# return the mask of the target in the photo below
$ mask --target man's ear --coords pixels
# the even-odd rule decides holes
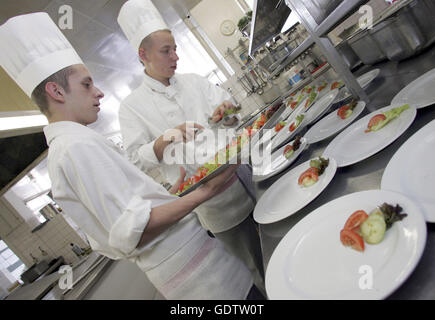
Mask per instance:
[[[144,63],[148,62],[148,58],[146,49],[145,49],[141,47],[138,51],[139,57],[142,62],[143,63]]]
[[[54,100],[61,103],[65,102],[65,92],[63,88],[61,86],[54,82],[47,82],[45,86],[45,90],[48,96],[49,96]]]

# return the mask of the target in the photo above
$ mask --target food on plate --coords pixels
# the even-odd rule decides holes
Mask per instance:
[[[304,97],[304,96],[305,95],[301,94],[295,99],[291,99],[285,104],[289,107],[293,109],[295,109],[295,108],[301,101]]]
[[[294,153],[294,152],[298,150],[301,144],[300,139],[301,141],[301,136],[297,136],[295,140],[294,140],[292,144],[287,145],[284,149],[283,155],[284,155],[286,159],[289,159]]]
[[[229,115],[239,113],[241,109],[241,107],[232,107],[234,108],[226,109],[224,113],[224,117],[229,116]]]
[[[300,176],[298,180],[298,184],[303,187],[309,187],[315,184],[318,180],[320,175],[322,175],[329,164],[329,159],[325,159],[321,157],[318,158],[320,159],[311,160],[310,163],[310,168],[303,172]]]
[[[343,106],[338,109],[337,114],[343,120],[348,118],[353,112],[353,111],[357,104],[357,102],[356,100],[352,100],[351,103]]]
[[[311,92],[308,99],[307,100],[304,107],[307,109],[313,102],[316,98],[317,97],[317,93],[313,92]]]
[[[281,129],[285,127],[286,123],[285,121],[281,121],[277,124],[276,124],[275,128],[275,132],[279,132]]]
[[[289,130],[291,132],[292,132],[300,125],[304,118],[304,115],[302,114],[300,115],[298,115],[293,123],[290,125]]]
[[[336,81],[332,83],[330,89],[333,90],[337,88],[340,88],[344,83],[341,81]]]
[[[205,177],[209,175],[214,171],[221,166],[221,164],[215,163],[205,163],[204,165],[197,169],[197,170],[196,174],[190,177],[183,182],[179,187],[178,192],[175,194],[178,195],[185,191]]]
[[[399,107],[393,108],[387,111],[377,114],[370,119],[366,130],[364,131],[367,133],[373,131],[377,131],[384,127],[386,125],[391,121],[400,116],[401,113],[406,110],[410,108],[409,104],[405,104],[405,105]]]
[[[340,232],[340,240],[344,246],[349,246],[358,251],[364,251],[365,247],[364,242],[371,244],[378,244],[384,239],[385,233],[394,223],[401,220],[407,216],[407,214],[402,212],[403,209],[397,204],[394,206],[385,203],[373,210],[369,215],[363,210],[355,211],[347,220],[343,228]]]
[[[340,232],[340,240],[344,246],[349,246],[353,249],[361,252],[365,250],[364,241],[362,237],[360,235],[353,231],[349,229],[342,229]]]
[[[317,92],[319,93],[324,89],[326,88],[327,84],[326,80],[325,82],[324,80],[321,85],[317,88]]]

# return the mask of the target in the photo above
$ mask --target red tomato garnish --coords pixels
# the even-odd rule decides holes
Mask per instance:
[[[293,146],[291,145],[287,145],[285,148],[283,153],[285,154],[290,151],[293,150]]]
[[[311,87],[307,89],[307,94],[308,94],[312,91],[312,87]]]
[[[319,170],[317,168],[311,167],[310,168],[303,172],[300,176],[298,180],[298,184],[302,184],[304,179],[307,178],[309,178],[315,181],[318,181],[319,173],[318,175]]]
[[[290,125],[289,130],[291,132],[293,132],[296,128],[295,122],[294,122]]]
[[[275,131],[278,132],[285,126],[280,123],[278,123],[275,127]]]
[[[353,230],[356,228],[357,228],[368,218],[368,214],[363,210],[357,210],[359,211],[355,211],[347,220],[344,226],[344,229]]]
[[[290,106],[293,110],[296,106],[297,104],[297,101],[293,101],[290,105]]]
[[[305,104],[305,107],[306,109],[311,102],[311,99],[308,99]]]
[[[365,132],[369,132],[373,126],[377,125],[380,122],[386,120],[386,116],[383,114],[378,114],[374,116],[370,119],[370,120],[368,124],[368,129],[365,130]]]
[[[334,82],[331,86],[331,90],[336,89],[334,88],[339,88],[337,87],[341,84],[340,83],[336,81],[337,82]]]
[[[342,229],[340,233],[340,240],[344,246],[350,246],[354,249],[358,251],[364,251],[365,247],[364,246],[364,241],[363,239],[360,235],[353,231],[348,229]]]
[[[346,119],[346,114],[347,110],[351,109],[349,105],[345,105],[338,109],[337,114],[340,118],[345,119]]]

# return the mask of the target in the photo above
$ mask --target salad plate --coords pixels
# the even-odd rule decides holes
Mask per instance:
[[[409,104],[409,105],[418,109],[431,105],[435,103],[435,69],[432,69],[416,79],[410,83],[399,92],[393,99],[391,103],[392,106],[399,106],[405,104]]]
[[[326,148],[322,157],[333,157],[337,162],[338,167],[342,167],[354,164],[367,158],[382,150],[396,140],[399,136],[405,132],[415,119],[416,113],[416,108],[409,108],[401,113],[399,116],[390,122],[385,127],[374,132],[365,132],[369,122],[375,115],[386,112],[394,108],[387,106],[371,113],[360,119],[348,127],[336,136]]]
[[[295,110],[287,120],[285,126],[272,138],[271,142],[271,146],[272,150],[274,150],[279,147],[284,143],[288,141],[298,133],[302,129],[306,126],[306,120],[305,113],[301,112],[302,111],[302,105],[300,105],[299,110]],[[290,127],[295,125],[295,124],[299,123],[293,131],[290,131]]]
[[[304,136],[310,144],[318,142],[327,138],[337,133],[342,130],[354,121],[361,113],[364,109],[366,104],[364,101],[358,101],[358,102],[351,115],[347,118],[343,120],[337,114],[336,110],[335,110],[313,125]]]
[[[328,185],[332,180],[336,172],[337,166],[336,162],[333,158],[329,158],[329,164],[326,168],[323,174],[319,176],[319,180],[313,185],[309,187],[303,187],[298,184],[299,177],[310,167],[310,160],[303,163],[292,169],[275,182],[260,198],[254,210],[254,220],[259,223],[264,224],[272,223],[288,217],[300,210],[316,198]]]
[[[289,158],[285,158],[284,151],[288,144],[286,144],[271,154],[271,160],[262,162],[260,158],[254,156],[254,153],[251,154],[252,160],[253,177],[253,181],[262,181],[267,179],[279,173],[285,169],[293,163],[297,158],[301,152],[303,152],[307,145],[307,141],[305,138],[301,138],[299,147]],[[263,152],[270,152],[272,151],[270,143],[263,150]],[[289,143],[292,146],[295,140]]]
[[[398,288],[411,274],[422,256],[426,242],[427,230],[423,215],[420,209],[413,201],[401,194],[383,190],[369,190],[346,195],[326,203],[303,218],[282,238],[272,255],[265,274],[266,291],[269,299],[281,300],[288,299],[359,299],[370,300],[386,298]],[[349,216],[357,210],[371,211],[385,202],[394,205],[399,204],[407,215],[403,220],[396,222],[386,231],[385,236],[379,244],[367,244],[363,252],[357,251],[343,245],[340,240],[340,232]]]
[[[328,110],[332,104],[337,95],[338,95],[339,91],[338,89],[335,89],[317,99],[314,103],[309,109],[306,113],[306,125],[308,125],[314,122],[324,115]]]
[[[433,120],[418,131],[405,142],[395,153],[386,167],[382,177],[381,188],[386,190],[395,191],[404,194],[415,201],[421,206],[427,222],[435,222],[435,199],[434,195],[435,189],[435,170],[433,167],[433,160],[435,157],[435,120]]]

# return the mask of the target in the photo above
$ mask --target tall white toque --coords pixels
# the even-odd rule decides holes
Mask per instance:
[[[39,12],[13,17],[0,26],[0,43],[4,44],[0,52],[0,64],[9,75],[22,89],[29,97],[35,88],[44,80],[53,74],[69,66],[77,64],[83,64],[82,60],[68,41],[47,13]]]
[[[121,8],[117,20],[121,28],[135,51],[137,53],[143,39],[150,34],[159,30],[169,29],[159,12],[150,0],[128,0]]]

